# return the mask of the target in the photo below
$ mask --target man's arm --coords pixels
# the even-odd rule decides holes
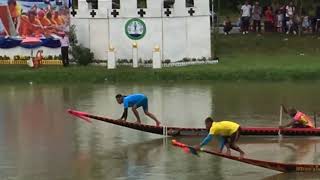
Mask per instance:
[[[280,128],[284,128],[292,126],[294,124],[294,120],[293,120],[288,123],[284,125],[278,127]]]
[[[208,144],[213,138],[213,135],[212,134],[208,134],[205,139],[202,139],[204,140],[200,143],[200,147],[201,147]]]
[[[214,135],[208,134],[199,145],[195,145],[194,148],[195,149],[198,151],[199,151],[201,147],[207,144],[212,140],[213,136]]]
[[[127,119],[128,109],[129,108],[124,108],[124,111],[120,119],[118,120],[126,120]]]

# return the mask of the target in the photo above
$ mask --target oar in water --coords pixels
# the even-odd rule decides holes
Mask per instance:
[[[282,124],[282,118],[283,108],[281,104],[280,109],[280,113],[279,122],[279,126],[283,125]],[[280,127],[278,133],[280,139],[282,136]]]
[[[192,147],[177,141],[174,139],[172,141],[173,146],[174,145],[182,148],[185,153],[190,153],[199,157],[200,156],[198,152],[195,148]]]
[[[68,113],[69,113],[86,121],[87,122],[91,123],[92,122],[87,116],[88,114],[84,112],[71,110],[69,108]]]

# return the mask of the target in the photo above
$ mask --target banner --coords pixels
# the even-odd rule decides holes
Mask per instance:
[[[27,48],[32,48],[40,46],[55,48],[60,47],[60,37],[68,34],[70,25],[69,4],[69,0],[0,0],[0,48],[12,48],[17,46],[21,46]],[[32,37],[32,41],[28,40]]]

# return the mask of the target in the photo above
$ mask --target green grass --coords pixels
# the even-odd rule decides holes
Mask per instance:
[[[141,82],[164,81],[204,80],[211,80],[234,81],[241,80],[264,81],[312,80],[320,80],[320,38],[313,36],[306,36],[300,37],[275,34],[269,34],[261,36],[252,35],[247,36],[239,35],[226,36],[220,35],[215,38],[216,54],[220,59],[219,64],[213,65],[199,65],[183,67],[165,68],[158,70],[154,70],[150,68],[141,68],[135,69],[128,67],[121,67],[114,70],[109,70],[105,67],[89,66],[87,67],[73,66],[66,68],[58,66],[46,66],[35,70],[23,65],[1,65],[0,78],[0,82],[30,82],[28,81],[39,82],[61,83],[78,82],[96,83],[107,82]]]

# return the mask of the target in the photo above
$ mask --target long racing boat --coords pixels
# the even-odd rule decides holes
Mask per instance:
[[[115,120],[111,118],[94,115],[84,112],[68,109],[68,113],[74,116],[82,119],[88,122],[92,122],[94,120],[100,121],[137,130],[145,132],[157,134],[161,135],[176,136],[204,136],[207,134],[207,130],[204,128],[187,128],[175,127],[157,126],[144,124],[140,124],[124,121],[119,120]],[[245,135],[268,136],[278,136],[280,131],[282,135],[289,136],[320,136],[320,128],[289,128],[281,129],[273,127],[241,127],[241,135]]]

